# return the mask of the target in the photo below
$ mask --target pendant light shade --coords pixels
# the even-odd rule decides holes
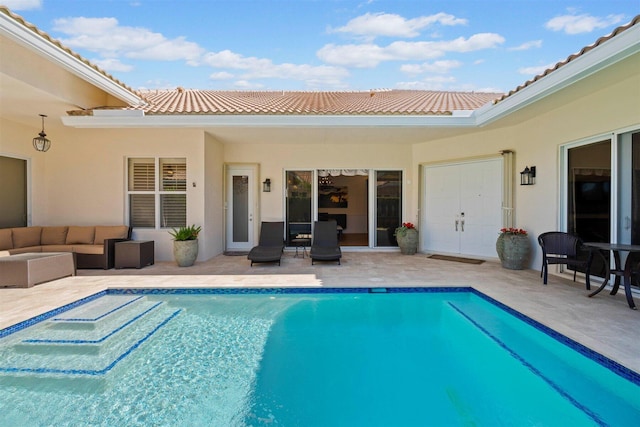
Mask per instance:
[[[39,134],[39,136],[33,139],[33,145],[36,150],[42,152],[46,152],[50,148],[51,142],[50,140],[46,138],[46,134],[44,131],[44,118],[48,116],[41,114],[40,115],[42,118],[42,130]]]

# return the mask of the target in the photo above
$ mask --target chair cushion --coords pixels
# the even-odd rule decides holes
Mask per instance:
[[[72,244],[93,244],[94,237],[95,231],[95,226],[69,226],[65,244],[66,243],[67,245]]]
[[[11,228],[8,228],[4,229],[0,229],[0,250],[12,249],[13,247],[12,234],[12,230]]]
[[[103,244],[105,239],[126,239],[128,236],[128,226],[122,225],[118,226],[95,226],[95,233],[94,244],[99,245]]]
[[[41,245],[65,245],[68,227],[64,226],[46,226],[42,228],[41,241]]]
[[[12,229],[12,236],[14,248],[20,248],[38,246],[40,245],[42,227],[38,226],[31,227],[21,227]]]

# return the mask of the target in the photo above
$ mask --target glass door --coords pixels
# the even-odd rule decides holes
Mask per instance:
[[[254,226],[255,195],[256,187],[255,182],[256,168],[249,166],[244,167],[238,166],[229,166],[227,171],[226,207],[227,209],[226,220],[227,227],[226,232],[226,249],[229,251],[246,251],[251,249],[254,245]]]
[[[567,232],[578,236],[585,242],[611,242],[611,140],[605,140],[568,149],[568,160],[567,181],[568,185],[567,222]],[[600,257],[595,256],[591,270],[592,275],[603,277],[605,273],[605,268]],[[577,270],[584,272],[584,267]]]
[[[395,229],[401,225],[402,217],[402,171],[375,171],[375,197],[376,201],[375,224],[375,240],[374,245],[377,247],[384,247],[397,246],[396,238],[394,235]]]
[[[312,185],[313,171],[286,171],[286,242],[287,246],[293,246],[292,240],[296,239],[298,235],[310,235],[313,220],[312,201],[313,189]]]

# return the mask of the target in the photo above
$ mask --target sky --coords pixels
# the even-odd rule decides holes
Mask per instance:
[[[251,0],[0,0],[2,4],[133,89],[170,89],[177,88],[227,90],[270,90],[339,91],[394,89],[493,92],[508,92],[640,14],[640,0]]]

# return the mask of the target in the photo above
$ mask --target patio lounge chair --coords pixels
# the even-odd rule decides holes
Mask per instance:
[[[338,241],[337,221],[333,220],[329,221],[316,221],[314,226],[313,235],[313,240],[310,251],[310,256],[313,265],[315,260],[322,261],[338,261],[339,265],[342,254]]]
[[[251,267],[254,263],[277,262],[280,266],[282,254],[284,249],[284,222],[262,222],[260,235],[259,244],[251,249],[247,257],[251,262]]]
[[[574,282],[576,278],[577,267],[585,267],[585,272],[589,271],[592,259],[592,254],[589,250],[587,257],[581,255],[583,243],[579,237],[565,232],[554,232],[546,232],[539,235],[538,240],[543,252],[542,261],[541,277],[543,277],[543,283],[547,285],[548,268],[549,264],[561,264],[574,267]],[[590,291],[590,281],[589,274],[585,273],[586,278],[586,289]]]

